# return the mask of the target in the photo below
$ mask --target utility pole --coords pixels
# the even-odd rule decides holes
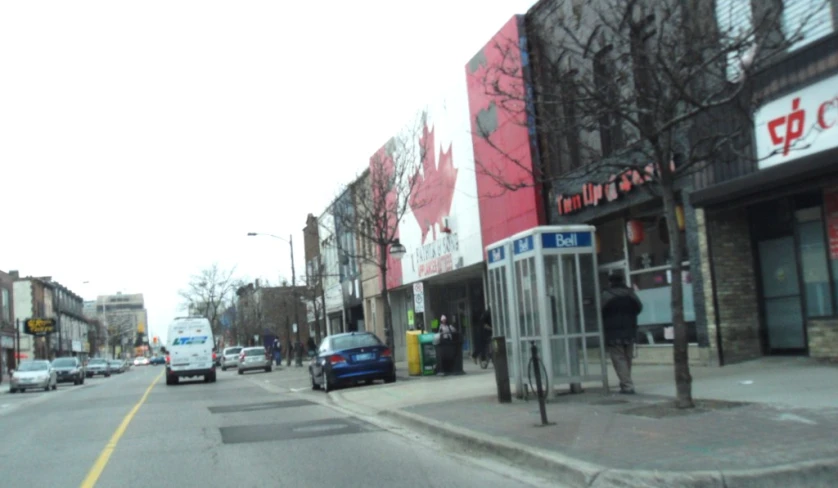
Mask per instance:
[[[300,335],[299,310],[299,298],[297,295],[296,279],[293,246],[293,235],[289,233],[289,241],[291,262],[292,280],[292,291],[295,326],[296,329],[295,334],[296,343],[295,348],[296,366],[302,366],[302,352],[300,348],[301,344]]]

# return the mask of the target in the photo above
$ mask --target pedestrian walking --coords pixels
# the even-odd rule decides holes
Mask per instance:
[[[276,366],[281,366],[281,342],[278,337],[275,337],[272,347],[274,361]]]
[[[455,326],[448,323],[446,315],[440,316],[440,325],[438,330],[440,340],[441,358],[441,372],[445,375],[453,372],[454,350],[456,340],[457,330]]]
[[[316,354],[317,346],[314,339],[310,336],[308,339],[308,343],[307,345],[308,351],[308,355],[310,358],[315,356]]]
[[[487,308],[482,314],[479,320],[480,328],[477,332],[477,334],[474,351],[472,355],[475,364],[477,364],[478,359],[485,359],[488,353],[489,347],[493,333],[491,322],[491,315],[489,310]]]
[[[638,328],[637,317],[641,312],[643,307],[641,302],[634,291],[626,286],[622,275],[615,273],[609,276],[610,288],[602,292],[602,307],[603,325],[606,344],[616,373],[619,379],[621,394],[634,394],[635,390],[631,375],[632,362]]]

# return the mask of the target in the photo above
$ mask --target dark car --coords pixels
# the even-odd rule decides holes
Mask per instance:
[[[161,356],[153,356],[149,361],[151,365],[164,365],[166,364],[165,357]]]
[[[86,374],[84,365],[82,363],[77,357],[61,357],[53,360],[51,364],[57,375],[57,383],[68,382],[73,382],[75,385],[84,384]]]
[[[370,383],[376,380],[382,380],[386,383],[396,382],[396,372],[391,350],[384,345],[378,337],[373,334],[365,332],[352,332],[333,335],[325,338],[318,349],[317,354],[311,361],[309,367],[310,378],[313,390],[322,388],[328,391],[340,385],[362,382]]]
[[[88,361],[86,368],[86,377],[91,378],[98,374],[102,375],[105,377],[110,377],[112,372],[110,364],[107,359],[99,358],[93,358]]]

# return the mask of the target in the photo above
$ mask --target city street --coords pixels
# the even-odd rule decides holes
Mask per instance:
[[[291,367],[269,373],[237,375],[235,371],[218,372],[218,383],[192,382],[166,387],[162,367],[145,366],[108,378],[88,379],[84,386],[60,385],[58,391],[9,394],[6,387],[0,395],[0,430],[6,435],[0,453],[4,461],[0,476],[2,486],[94,487],[199,486],[273,487],[280,486],[387,486],[415,487],[448,486],[544,486],[545,481],[496,462],[485,462],[448,451],[445,446],[380,419],[351,415],[330,403],[327,394],[310,390],[304,368]]]

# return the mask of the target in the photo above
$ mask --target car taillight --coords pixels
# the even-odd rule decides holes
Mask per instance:
[[[215,352],[214,353],[213,351],[212,356],[213,361],[215,361],[217,358],[217,356]]]
[[[170,364],[170,357],[168,354],[165,358],[166,364]]]
[[[341,355],[335,354],[330,356],[329,355],[328,361],[329,359],[330,364],[334,364],[341,363],[345,362],[345,360]]]
[[[381,353],[380,357],[392,357],[392,353],[390,349],[389,348],[385,348]]]

